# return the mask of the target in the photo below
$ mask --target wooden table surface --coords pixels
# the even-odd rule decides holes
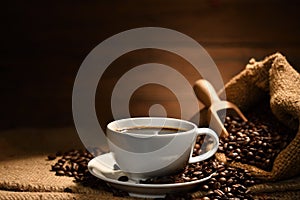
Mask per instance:
[[[186,1],[173,0],[117,1],[90,1],[60,1],[56,4],[52,1],[22,1],[6,2],[2,7],[1,15],[2,23],[1,35],[0,74],[1,104],[0,129],[8,129],[18,127],[58,127],[72,125],[72,89],[76,74],[83,60],[94,47],[104,40],[115,34],[129,29],[148,26],[163,27],[176,30],[185,34],[199,42],[207,51],[215,62],[225,83],[244,68],[250,58],[262,59],[266,56],[278,51],[283,53],[295,68],[300,68],[300,49],[299,2],[295,1],[267,0],[268,1],[208,0],[200,1],[196,0]],[[104,125],[112,119],[110,108],[110,95],[114,84],[120,76],[120,72],[142,63],[160,62],[181,70],[191,84],[199,78],[184,60],[168,53],[152,50],[144,50],[130,53],[120,57],[112,63],[99,84],[96,99],[96,108],[100,123]],[[178,102],[172,93],[165,88],[152,85],[139,88],[130,100],[130,111],[133,116],[147,115],[151,104],[163,104],[167,111],[168,116],[177,117],[181,114],[178,107]]]

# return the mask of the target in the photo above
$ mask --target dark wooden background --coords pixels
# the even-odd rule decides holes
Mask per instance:
[[[282,52],[294,67],[300,66],[300,21],[299,3],[295,1],[271,0],[262,1],[254,0],[205,0],[201,1],[197,0],[184,1],[176,0],[155,0],[133,1],[126,0],[120,1],[113,0],[97,1],[92,0],[82,1],[35,1],[8,1],[1,6],[1,35],[0,78],[1,104],[0,129],[6,129],[20,127],[60,127],[73,125],[71,101],[72,89],[74,80],[81,63],[85,57],[94,47],[107,38],[122,31],[137,27],[152,26],[170,28],[181,32],[197,40],[208,52],[212,56],[220,71],[225,82],[244,68],[250,58],[254,57],[258,60],[277,51]],[[135,52],[135,54],[123,57],[114,62],[99,85],[105,91],[109,93],[111,81],[115,79],[118,71],[129,66],[150,61],[163,60],[168,64],[180,67],[187,64],[168,54],[163,55],[158,52],[149,51],[147,52]],[[161,88],[145,87],[138,91],[130,106],[134,115],[141,115],[147,111],[146,107],[155,101],[161,101],[165,103],[169,116],[177,117],[178,113],[176,109],[178,105],[173,96]],[[109,99],[97,94],[97,114],[101,116],[101,124],[111,120],[110,113],[107,109],[110,103]],[[186,73],[191,83],[198,78],[187,69]]]

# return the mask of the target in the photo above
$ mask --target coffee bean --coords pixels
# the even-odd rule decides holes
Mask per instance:
[[[238,155],[239,154],[233,151],[231,151],[228,156],[233,157],[237,157]]]
[[[227,181],[225,177],[222,177],[218,180],[222,183],[225,183]]]
[[[214,177],[213,176],[210,180],[210,182],[216,182],[218,180]]]
[[[225,148],[223,149],[227,149],[228,147],[228,143],[224,143],[223,147]]]
[[[247,154],[247,156],[252,157],[254,155],[250,150]]]
[[[55,155],[58,157],[62,156],[63,155],[62,151],[58,151],[58,153],[57,151]]]
[[[194,147],[196,149],[200,149],[201,145],[200,147],[200,144],[196,143]]]
[[[224,147],[223,146],[220,146],[218,147],[219,151],[222,151],[220,152],[224,151]]]
[[[241,160],[241,156],[236,156],[235,159],[237,161]]]
[[[256,161],[257,160],[261,160],[261,157],[259,156],[255,156]]]
[[[85,158],[83,157],[80,157],[76,158],[75,162],[78,163],[84,162],[85,160]]]
[[[227,175],[227,173],[225,172],[220,172],[219,175],[222,176],[226,177]]]
[[[72,177],[73,176],[72,172],[68,171],[70,172],[65,172],[66,175]]]
[[[231,184],[235,181],[231,178],[229,178],[227,181],[228,184]]]
[[[216,189],[220,189],[221,187],[221,183],[220,182],[216,182],[213,184],[213,188]]]
[[[228,193],[231,191],[231,188],[229,187],[225,187],[224,190],[227,194]]]
[[[235,141],[236,137],[232,135],[230,135],[229,138],[229,140],[234,141]]]
[[[265,142],[261,144],[263,145],[261,146],[267,147],[269,145]],[[283,146],[285,146],[284,144]],[[283,147],[282,148],[283,150]]]
[[[67,160],[71,159],[72,156],[70,155],[64,155],[63,158]]]
[[[190,177],[184,177],[183,179],[188,182],[192,180],[191,179]]]
[[[229,145],[228,148],[229,150],[233,150],[235,148],[231,145]]]
[[[118,178],[118,181],[126,182],[130,179],[126,176],[122,176]]]
[[[52,171],[56,171],[60,169],[62,167],[56,164],[54,165],[52,165],[51,168]]]
[[[56,175],[61,176],[65,175],[65,172],[62,170],[58,170],[57,172],[56,170]]]
[[[199,176],[203,174],[203,172],[201,171],[197,171],[193,172],[194,177],[195,176]]]
[[[242,132],[237,132],[236,135],[241,138],[245,136],[244,135]]]
[[[56,155],[52,154],[51,154],[49,155],[48,156],[48,160],[55,160],[56,159]]]
[[[219,189],[215,189],[217,190],[214,190],[214,194],[215,193],[219,196],[221,197],[225,195],[224,192]]]
[[[73,192],[71,188],[68,187],[64,189],[64,192],[72,193]]]
[[[202,189],[206,191],[209,190],[209,186],[204,184],[202,187]]]

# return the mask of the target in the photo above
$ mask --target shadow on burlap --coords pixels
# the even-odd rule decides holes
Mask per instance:
[[[14,199],[18,200],[25,199],[105,199],[124,199],[119,197],[114,197],[112,193],[108,192],[101,188],[97,189],[86,187],[74,182],[74,178],[65,176],[56,176],[54,172],[50,171],[51,167],[56,161],[50,161],[46,159],[48,154],[57,152],[59,150],[65,151],[74,148],[79,149],[83,147],[74,129],[72,128],[63,128],[65,129],[41,130],[18,130],[2,132],[0,134],[0,146],[1,150],[0,161],[0,199]]]

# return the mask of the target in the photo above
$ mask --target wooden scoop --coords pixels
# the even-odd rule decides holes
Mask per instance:
[[[223,124],[224,121],[226,116],[226,112],[231,114],[229,115],[234,116],[239,116],[242,120],[247,121],[246,117],[242,113],[237,106],[230,102],[220,100],[215,90],[211,84],[207,80],[201,79],[197,81],[196,81],[193,88],[196,95],[199,100],[204,103],[204,104],[208,109],[208,111],[207,118],[210,124],[210,127],[216,131],[221,137],[226,137],[229,135],[226,129]]]

